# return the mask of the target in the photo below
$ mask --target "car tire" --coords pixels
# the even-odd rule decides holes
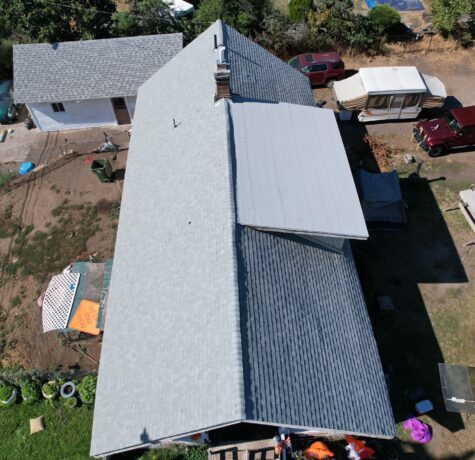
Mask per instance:
[[[325,82],[325,86],[328,88],[333,88],[335,81],[334,79],[330,79]]]
[[[438,157],[442,155],[446,152],[445,146],[441,145],[437,145],[429,149],[428,154],[429,152],[429,156],[434,157]]]

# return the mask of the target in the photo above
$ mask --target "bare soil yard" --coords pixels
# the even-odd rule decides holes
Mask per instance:
[[[35,180],[6,193],[0,188],[0,258],[1,266],[0,299],[0,366],[18,365],[28,368],[36,368],[49,370],[60,369],[66,370],[71,367],[90,368],[96,367],[95,363],[65,345],[54,332],[44,334],[42,330],[41,311],[36,300],[45,289],[52,275],[62,271],[70,262],[77,260],[88,260],[88,255],[95,254],[95,260],[101,261],[113,255],[118,216],[127,154],[126,150],[120,152],[116,161],[112,161],[113,169],[118,172],[118,179],[111,183],[101,183],[90,170],[91,157],[83,156],[74,159],[65,165]],[[86,347],[87,353],[98,360],[101,346],[96,343]],[[52,153],[46,149],[42,156],[51,158]],[[111,154],[99,154],[93,158],[106,158]]]

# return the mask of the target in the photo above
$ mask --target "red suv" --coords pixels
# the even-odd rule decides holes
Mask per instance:
[[[413,131],[414,137],[417,141],[420,147],[427,151],[431,157],[436,157],[441,155],[452,148],[475,145],[475,106],[452,109],[439,118],[420,122],[415,124]]]
[[[311,85],[325,85],[330,88],[333,87],[334,81],[342,79],[345,77],[345,69],[344,64],[337,52],[327,52],[325,53],[307,53],[296,56],[288,61],[289,65],[301,72],[309,78]]]

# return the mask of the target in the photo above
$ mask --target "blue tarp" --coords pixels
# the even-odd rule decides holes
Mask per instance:
[[[366,0],[366,3],[369,9],[373,8],[373,7],[378,5],[387,4],[398,11],[416,11],[423,10],[424,6],[420,0]]]

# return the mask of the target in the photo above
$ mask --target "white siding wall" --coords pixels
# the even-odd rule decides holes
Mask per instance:
[[[126,102],[131,119],[133,119],[135,110],[136,100],[136,96],[129,96],[125,98],[126,100]]]
[[[40,131],[56,131],[99,126],[116,125],[117,121],[111,105],[110,99],[90,99],[92,100],[74,101],[52,101],[55,102],[62,102],[66,112],[54,112],[50,103],[42,103],[26,104],[37,126]]]

